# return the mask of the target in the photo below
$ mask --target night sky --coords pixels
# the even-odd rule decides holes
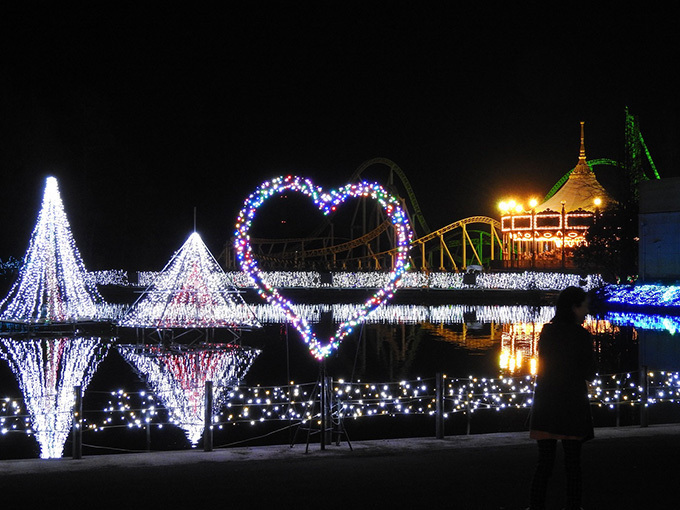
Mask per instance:
[[[306,175],[325,187],[342,186],[362,161],[384,156],[396,162],[410,178],[430,227],[437,228],[470,215],[497,215],[496,205],[500,198],[542,196],[578,161],[579,121],[585,121],[587,157],[623,159],[624,107],[638,116],[646,142],[663,178],[680,176],[679,34],[678,7],[656,12],[639,3],[617,10],[583,10],[584,4],[549,10],[523,9],[513,2],[507,11],[469,8],[435,9],[426,3],[398,4],[318,1],[314,3],[284,2],[246,2],[213,11],[206,8],[184,11],[145,7],[90,7],[65,11],[57,6],[35,13],[0,11],[0,259],[23,256],[37,214],[46,175],[57,176],[73,231],[88,269],[158,270],[193,230],[193,208],[198,210],[198,230],[216,256],[232,234],[235,217],[245,197],[263,181],[286,172]],[[618,182],[614,170],[603,170],[602,183]]]

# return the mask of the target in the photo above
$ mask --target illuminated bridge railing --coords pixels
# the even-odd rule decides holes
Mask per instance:
[[[383,383],[332,381],[329,388],[330,395],[328,412],[333,421],[346,420],[360,422],[371,417],[419,415],[437,418],[437,400],[441,401],[441,420],[453,419],[457,414],[465,415],[469,426],[474,414],[489,411],[529,410],[532,404],[534,380],[531,376],[488,378],[452,378],[441,375],[441,395],[437,390],[437,378],[419,378],[414,380]],[[129,392],[122,390],[107,392],[85,391],[82,427],[84,435],[83,446],[118,451],[133,451],[122,447],[103,446],[99,438],[116,429],[146,430],[149,448],[152,431],[175,426],[182,430],[195,447],[204,428],[205,408],[203,398],[185,399],[184,405],[170,406],[161,403],[170,401],[167,396],[146,391]],[[215,432],[237,424],[255,426],[266,423],[281,424],[280,430],[317,422],[321,415],[319,396],[320,386],[318,382],[273,386],[249,386],[215,387],[215,393],[222,396],[213,406],[212,426]],[[648,372],[644,386],[639,372],[600,375],[590,386],[591,406],[616,414],[618,425],[618,415],[624,407],[648,407],[664,403],[680,403],[680,372]],[[40,438],[50,437],[49,422],[27,412],[24,400],[20,398],[6,397],[0,400],[0,441],[9,441],[12,435],[23,434]],[[188,394],[199,394],[202,388],[186,388]],[[54,424],[54,410],[45,409],[45,416],[50,415]]]

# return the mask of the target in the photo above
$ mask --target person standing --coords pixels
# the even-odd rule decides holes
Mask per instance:
[[[561,440],[563,446],[566,474],[567,510],[581,509],[582,489],[582,479],[580,461],[582,443],[594,437],[587,382],[595,378],[592,336],[582,325],[588,312],[588,297],[585,291],[578,287],[568,287],[561,292],[557,300],[555,317],[543,327],[538,344],[538,369],[531,416],[530,437],[538,442],[539,458],[531,486],[530,510],[544,510],[547,488],[555,463],[557,441]]]

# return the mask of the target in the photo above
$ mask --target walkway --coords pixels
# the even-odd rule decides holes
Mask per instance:
[[[200,451],[183,451],[86,457],[82,460],[13,460],[0,462],[0,500],[4,508],[105,508],[155,509],[185,508],[362,509],[524,509],[535,458],[535,446],[526,432],[447,437],[443,440],[424,438],[356,442],[352,453],[346,444],[320,451],[317,443],[306,456],[303,446],[241,447],[207,453]],[[676,509],[678,496],[677,461],[680,456],[680,424],[652,426],[648,428],[630,427],[596,429],[596,439],[584,446],[584,505],[586,509]],[[562,508],[562,468],[560,451],[551,493],[550,509]]]

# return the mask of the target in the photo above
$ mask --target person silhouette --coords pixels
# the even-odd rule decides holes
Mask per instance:
[[[594,437],[587,382],[595,378],[593,344],[590,334],[582,325],[588,312],[589,301],[587,293],[579,287],[567,287],[558,295],[555,317],[542,328],[538,344],[538,369],[531,414],[530,437],[537,440],[539,454],[536,469],[532,479],[529,510],[544,510],[548,483],[552,474],[556,453],[557,440],[562,440],[566,473],[567,510],[580,510],[582,501],[581,449],[583,443]]]

